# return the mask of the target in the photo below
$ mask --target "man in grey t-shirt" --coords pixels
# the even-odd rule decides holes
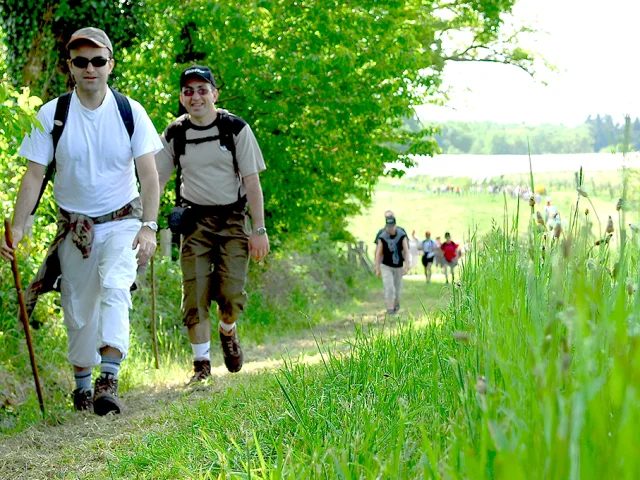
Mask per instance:
[[[190,384],[210,378],[210,338],[209,307],[214,300],[217,304],[220,319],[218,327],[226,368],[231,372],[238,372],[244,363],[235,324],[246,302],[245,288],[249,256],[260,262],[268,253],[270,248],[265,226],[262,192],[259,175],[265,168],[263,157],[251,128],[243,119],[215,107],[219,92],[209,67],[195,65],[183,71],[180,80],[180,101],[188,113],[178,118],[167,127],[161,138],[164,148],[156,157],[161,189],[167,184],[176,165],[181,173],[181,189],[177,194],[188,209],[189,225],[182,230],[181,265],[183,276],[182,317],[188,331],[194,355],[194,373]]]

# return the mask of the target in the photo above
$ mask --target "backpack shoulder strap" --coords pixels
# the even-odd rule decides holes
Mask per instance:
[[[52,178],[55,172],[56,164],[56,152],[59,141],[64,129],[68,115],[72,92],[68,92],[58,97],[54,117],[53,128],[51,132],[53,147],[53,157],[46,170],[38,197],[34,207],[31,213],[34,216],[48,183]]]
[[[174,159],[174,163],[177,167],[175,185],[176,206],[181,206],[182,202],[182,199],[180,194],[182,181],[181,174],[181,168],[180,157],[185,154],[186,142],[186,131],[188,127],[188,118],[186,114],[179,117],[166,128],[165,138],[167,142],[173,141]]]
[[[135,127],[134,123],[132,110],[131,105],[129,100],[126,96],[121,93],[110,87],[111,90],[115,98],[120,115],[127,131],[130,139],[132,138],[134,131]]]
[[[220,117],[219,123],[220,141],[232,154],[235,173],[240,178],[240,174],[237,160],[235,138],[246,125],[246,122],[241,118],[228,112],[227,110],[222,109],[218,109]]]
[[[219,109],[218,111],[220,119],[218,124],[220,137],[220,144],[223,145],[231,152],[234,170],[239,183],[238,190],[238,201],[242,200],[241,199],[242,179],[240,174],[236,151],[235,137],[246,124],[241,118],[231,114],[227,110]]]
[[[189,127],[188,117],[186,114],[179,117],[168,126],[166,130],[165,137],[166,141],[170,143],[173,139],[174,163],[175,165],[180,166],[180,157],[185,154],[186,142],[186,131]]]

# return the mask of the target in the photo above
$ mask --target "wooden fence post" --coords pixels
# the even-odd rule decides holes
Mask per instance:
[[[171,257],[171,245],[172,235],[170,229],[162,229],[160,232],[160,253],[159,251],[161,257]]]

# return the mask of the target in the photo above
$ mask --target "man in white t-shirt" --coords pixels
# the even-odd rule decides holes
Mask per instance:
[[[218,92],[212,72],[205,66],[194,65],[185,69],[180,76],[180,102],[188,113],[179,117],[167,127],[161,137],[164,148],[156,157],[161,189],[167,184],[174,169],[178,166],[177,187],[176,196],[182,205],[188,208],[179,229],[182,235],[180,263],[183,274],[183,291],[182,314],[192,347],[194,369],[190,384],[203,381],[211,377],[210,347],[211,329],[209,312],[212,301],[217,303],[219,320],[218,331],[226,367],[231,372],[238,372],[243,366],[243,356],[236,329],[236,321],[244,307],[247,298],[245,287],[250,255],[256,261],[260,261],[269,253],[269,241],[265,224],[262,189],[259,175],[266,167],[259,145],[249,125],[242,119],[216,107]]]
[[[46,260],[28,291],[37,289],[43,278],[59,277],[61,300],[68,337],[68,359],[73,367],[75,380],[74,405],[77,410],[94,410],[96,414],[120,413],[123,406],[117,395],[120,362],[126,357],[129,345],[129,310],[132,306],[130,288],[135,280],[137,266],[146,264],[155,251],[159,194],[159,187],[154,155],[162,147],[154,127],[144,109],[138,102],[128,99],[132,112],[134,130],[130,138],[112,91],[107,86],[108,78],[114,68],[113,47],[105,31],[90,27],[75,31],[67,45],[69,54],[68,65],[76,87],[71,96],[64,128],[54,153],[52,132],[56,107],[60,97],[45,104],[36,115],[44,129],[35,128],[23,141],[19,154],[28,160],[27,170],[23,177],[16,203],[12,228],[14,247],[22,239],[29,214],[37,203],[46,168],[55,158],[56,172],[53,193],[58,206],[58,232],[49,250]],[[6,260],[13,257],[14,249],[3,241],[1,254]],[[92,369],[98,364],[101,368],[92,391]],[[136,169],[141,187],[141,196],[136,185]]]

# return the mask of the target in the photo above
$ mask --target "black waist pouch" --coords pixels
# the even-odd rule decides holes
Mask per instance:
[[[188,206],[176,206],[171,211],[168,217],[168,225],[170,230],[175,234],[184,234],[188,232],[193,228],[195,221],[194,214],[192,208]]]

